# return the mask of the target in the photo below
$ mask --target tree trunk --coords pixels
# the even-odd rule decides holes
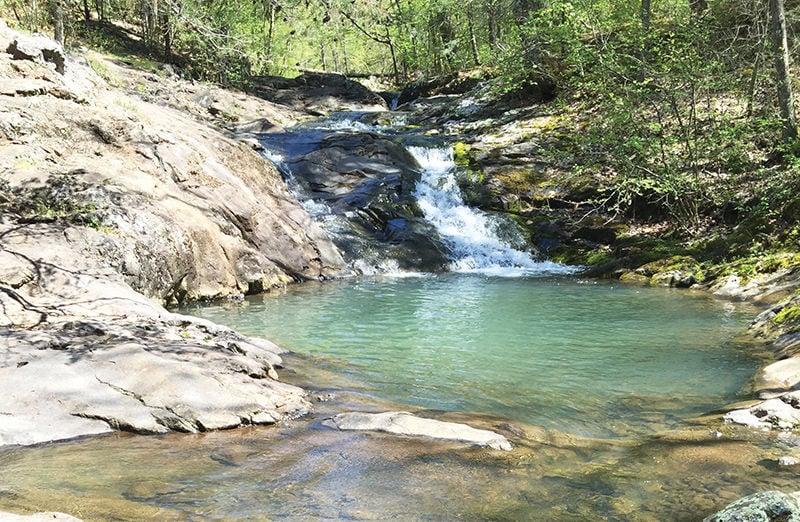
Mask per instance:
[[[83,7],[84,19],[87,24],[91,21],[91,13],[89,4],[89,0],[83,0]]]
[[[494,13],[487,13],[487,26],[489,46],[493,50],[497,49],[498,37],[497,25],[495,18]]]
[[[474,65],[475,67],[479,67],[480,65],[479,51],[478,46],[477,39],[472,19],[472,17],[468,15],[468,27],[469,31],[471,48]]]
[[[161,26],[163,38],[164,52],[164,58],[167,63],[171,63],[172,59],[173,28],[170,19],[169,12],[166,8],[161,16]]]
[[[643,28],[645,31],[649,31],[651,16],[651,0],[641,0],[641,6],[640,15]]]
[[[790,68],[790,60],[787,39],[784,0],[769,0],[770,22],[770,34],[774,56],[778,99],[781,117],[783,124],[783,136],[786,141],[797,139],[797,124],[794,109]]]
[[[97,13],[98,19],[100,21],[104,21],[105,19],[105,7],[104,0],[95,0],[95,9]]]
[[[54,39],[63,46],[65,42],[64,25],[64,10],[62,0],[50,0],[50,8],[54,29]]]

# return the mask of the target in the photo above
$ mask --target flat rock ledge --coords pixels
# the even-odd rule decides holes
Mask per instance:
[[[740,424],[754,428],[788,430],[800,428],[800,357],[794,356],[774,362],[762,369],[757,376],[757,385],[759,397],[764,401],[746,408],[731,411],[724,415],[725,422]],[[780,346],[777,340],[774,344]]]
[[[463,442],[473,445],[499,450],[509,451],[513,448],[510,443],[504,436],[488,430],[477,429],[465,424],[440,421],[433,419],[421,418],[407,412],[390,412],[378,413],[345,412],[336,415],[323,423],[328,426],[344,431],[377,431],[400,435],[426,437],[443,440]]]
[[[48,322],[32,329],[14,328],[0,330],[0,445],[29,445],[121,430],[145,434],[157,434],[176,431],[189,433],[273,423],[305,414],[311,409],[303,389],[277,380],[281,349],[269,342],[243,336],[221,326],[194,318],[166,313],[160,318],[85,318]]]
[[[720,511],[704,519],[704,522],[769,522],[773,521],[792,522],[800,522],[800,492],[786,494],[779,491],[765,491],[742,498],[727,506]]]

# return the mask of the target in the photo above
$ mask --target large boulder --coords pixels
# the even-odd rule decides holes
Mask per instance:
[[[309,72],[292,79],[277,77],[258,77],[253,80],[253,93],[266,99],[278,103],[315,115],[323,115],[336,111],[367,111],[384,110],[388,108],[385,100],[356,81],[351,80],[340,74],[330,73],[313,73]]]
[[[44,64],[52,64],[57,72],[64,74],[66,57],[62,46],[56,41],[41,35],[19,35],[8,47],[7,51],[14,59],[21,60],[28,60]]]
[[[794,493],[788,495],[778,491],[767,491],[754,494],[740,499],[714,514],[705,518],[703,522],[800,522],[800,492]]]
[[[433,226],[423,218],[417,208],[414,192],[420,174],[416,161],[405,147],[386,137],[369,133],[329,133],[315,141],[314,131],[307,133],[301,128],[287,135],[281,152],[284,164],[308,197],[325,206],[328,219],[334,218],[336,231],[332,238],[351,262],[361,261],[363,270],[392,258],[402,270],[442,271],[448,264],[447,251]]]

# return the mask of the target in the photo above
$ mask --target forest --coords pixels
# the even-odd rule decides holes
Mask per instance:
[[[305,71],[330,71],[361,79],[371,77],[396,88],[416,79],[459,72],[490,78],[496,95],[514,95],[523,103],[540,101],[541,93],[572,116],[574,132],[560,140],[559,149],[571,159],[574,176],[589,176],[601,186],[593,204],[607,211],[636,218],[670,220],[679,236],[726,242],[723,258],[782,250],[796,251],[799,226],[797,135],[793,97],[792,59],[798,4],[781,0],[631,0],[625,1],[443,0],[6,0],[6,14],[25,30],[51,30],[67,45],[113,48],[112,29],[133,35],[151,59],[173,63],[186,77],[246,88],[254,78],[266,75],[295,76]]]

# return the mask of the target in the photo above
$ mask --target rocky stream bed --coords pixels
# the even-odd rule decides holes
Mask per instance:
[[[255,96],[182,80],[169,71],[143,72],[98,54],[67,55],[49,39],[18,34],[0,22],[0,390],[0,445],[31,445],[123,430],[139,433],[195,432],[274,423],[304,415],[313,407],[303,389],[281,381],[282,349],[267,341],[250,338],[209,322],[168,312],[163,306],[180,301],[235,298],[298,282],[350,276],[354,269],[334,243],[288,191],[279,171],[259,154],[258,132],[280,133],[288,126],[329,111],[386,109],[385,101],[357,84],[333,75],[309,75],[298,80],[262,79]],[[767,321],[795,303],[791,295],[800,282],[799,272],[788,269],[740,284],[735,274],[714,283],[707,290],[729,298],[753,300],[766,308],[755,324],[776,352],[775,361],[757,375],[755,389],[762,400],[725,413],[725,419],[759,428],[791,429],[800,424],[798,334],[766,329]],[[461,124],[440,107],[453,99],[432,97],[407,107],[418,121],[438,122],[461,140],[467,134],[482,166],[498,187],[513,180],[530,159],[523,138],[546,127],[552,115],[520,111],[477,115],[480,98],[464,98]],[[401,412],[367,415],[343,412],[330,420],[338,428],[440,437],[507,451],[515,439],[462,424],[420,419]],[[362,191],[362,202],[332,197],[330,202],[356,214],[373,235],[387,238],[400,218],[413,222],[414,210],[403,187],[415,173],[399,170],[388,174],[396,196],[388,205],[376,194]],[[442,247],[419,222],[413,232],[391,245],[414,268],[442,268]],[[387,142],[365,144],[349,142],[332,143],[326,159],[303,158],[318,187],[333,176],[348,176],[330,168],[348,161],[329,152],[367,149],[385,156],[401,155]],[[567,233],[577,241],[602,240],[602,232],[575,225]],[[797,498],[784,496],[766,503],[785,506],[798,517]],[[380,177],[368,169],[369,155],[358,159],[362,179]],[[415,238],[424,238],[429,255],[416,259]],[[681,273],[661,274],[664,283],[686,280]],[[503,139],[488,135],[489,128],[502,130]]]

